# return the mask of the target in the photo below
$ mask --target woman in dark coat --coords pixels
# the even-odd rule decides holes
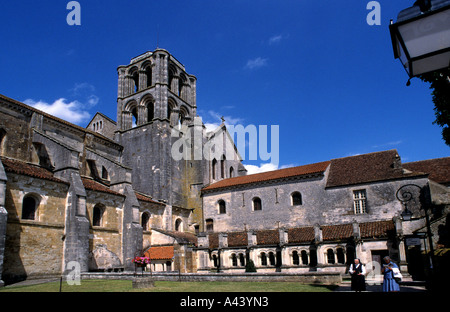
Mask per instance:
[[[364,265],[361,264],[359,259],[355,259],[353,264],[350,265],[349,272],[351,276],[351,290],[358,291],[366,291],[365,278],[366,271]]]

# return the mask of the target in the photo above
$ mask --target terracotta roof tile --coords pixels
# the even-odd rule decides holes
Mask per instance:
[[[297,243],[310,242],[314,240],[315,238],[314,228],[312,227],[304,227],[302,228],[294,228],[288,229],[288,242],[291,243]]]
[[[361,223],[360,226],[360,233],[362,238],[376,238],[387,237],[390,233],[395,231],[395,226],[393,221],[377,221],[375,222]]]
[[[314,174],[319,173],[323,173],[331,162],[327,161],[308,165],[277,170],[261,173],[255,174],[236,177],[222,180],[218,182],[212,184],[202,189],[202,191],[206,191],[224,188],[228,187],[248,184],[268,181],[300,176]]]
[[[146,252],[145,250],[144,256],[149,257],[151,261],[152,260],[171,260],[174,256],[174,247],[172,246],[157,246],[149,248]]]
[[[126,196],[118,192],[111,190],[106,186],[100,183],[89,178],[83,177],[82,176],[82,181],[85,188],[86,189],[112,194],[124,197]]]
[[[40,166],[17,160],[4,157],[1,158],[2,163],[6,172],[10,172],[20,174],[51,181],[67,184],[70,184],[55,177],[51,171]]]
[[[230,247],[247,246],[248,244],[248,237],[247,232],[233,232],[228,234],[228,246]]]
[[[277,230],[261,230],[256,232],[257,245],[268,245],[277,244],[280,242],[279,237],[279,231]]]
[[[352,224],[344,224],[340,225],[322,226],[322,232],[323,240],[325,241],[336,240],[345,239],[353,236],[353,228]]]
[[[444,157],[446,158],[441,158],[414,162],[404,163],[403,166],[405,168],[412,171],[422,172],[428,174],[429,174],[429,179],[441,184],[448,185],[450,184],[450,157]]]
[[[406,172],[401,168],[400,159],[396,150],[391,150],[389,151],[377,152],[373,153],[336,159],[331,160],[330,170],[327,183],[327,187],[332,187],[365,183],[403,178],[423,175],[422,173]]]

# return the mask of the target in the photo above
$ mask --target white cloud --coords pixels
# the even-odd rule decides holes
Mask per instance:
[[[278,43],[283,39],[283,36],[281,35],[274,35],[276,36],[272,36],[269,40],[269,43],[270,45]]]
[[[245,66],[246,69],[251,69],[249,70],[257,69],[268,65],[268,59],[266,58],[256,57],[258,58],[248,60]]]
[[[52,103],[47,103],[41,100],[39,101],[35,101],[31,99],[25,99],[24,103],[44,112],[49,114],[60,118],[72,123],[79,124],[88,121],[91,117],[89,113],[84,110],[84,106],[81,102],[77,101],[73,101],[69,102],[64,98],[60,98]]]
[[[274,164],[270,163],[264,163],[259,166],[253,165],[244,165],[244,166],[247,170],[247,174],[253,174],[271,171],[277,170],[278,168],[278,166]]]

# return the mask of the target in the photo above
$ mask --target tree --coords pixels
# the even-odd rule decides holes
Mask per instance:
[[[253,261],[251,259],[249,260],[248,260],[245,268],[245,272],[257,272],[256,268]]]
[[[419,78],[423,81],[430,83],[430,89],[432,89],[432,99],[435,105],[434,109],[435,113],[436,119],[433,123],[438,125],[443,128],[442,133],[442,137],[446,144],[450,147],[450,69],[445,69],[440,71],[430,73],[422,75]]]

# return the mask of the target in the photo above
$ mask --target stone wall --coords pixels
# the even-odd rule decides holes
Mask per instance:
[[[8,220],[4,259],[4,277],[5,281],[22,278],[36,276],[61,274],[62,266],[64,237],[64,222],[67,185],[54,182],[11,174],[8,175],[5,207],[8,213]],[[40,195],[40,200],[35,220],[21,220],[23,197],[28,194]]]

